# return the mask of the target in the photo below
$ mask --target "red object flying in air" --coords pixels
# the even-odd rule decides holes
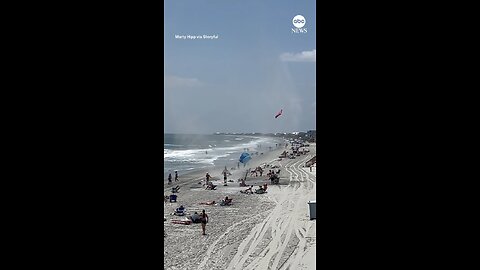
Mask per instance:
[[[277,118],[282,114],[283,110],[282,108],[279,113],[276,113],[278,114],[274,117]]]

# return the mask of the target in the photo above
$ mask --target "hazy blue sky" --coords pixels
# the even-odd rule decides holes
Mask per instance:
[[[315,129],[316,85],[316,16],[315,12],[316,4],[313,0],[165,0],[164,73],[165,80],[164,91],[164,132],[175,133],[254,132],[285,132]],[[305,16],[307,33],[292,34],[292,18],[299,14]],[[174,35],[218,35],[218,39],[176,39]],[[283,115],[274,120],[274,115],[283,108]]]

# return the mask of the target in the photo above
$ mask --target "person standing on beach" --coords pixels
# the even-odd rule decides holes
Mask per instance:
[[[205,231],[206,229],[206,222],[207,224],[209,217],[208,219],[208,215],[205,212],[205,210],[202,210],[201,218],[202,230],[203,231],[202,235],[206,235]]]
[[[175,182],[179,181],[178,180],[178,171],[175,171]]]
[[[225,171],[223,172],[224,176],[224,185],[227,185],[227,172]]]
[[[211,177],[207,171],[206,176],[206,180],[205,185],[208,185],[209,183],[209,181]]]
[[[172,182],[172,177],[171,173],[169,173],[168,178],[168,184],[171,184]]]

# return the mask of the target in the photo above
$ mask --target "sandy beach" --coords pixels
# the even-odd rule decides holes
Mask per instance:
[[[310,172],[309,168],[304,168],[305,162],[316,155],[316,144],[310,144],[310,153],[291,159],[276,160],[284,148],[279,148],[252,157],[245,168],[241,164],[240,169],[231,171],[232,175],[227,178],[235,182],[228,182],[228,186],[223,186],[223,167],[210,170],[209,174],[213,177],[213,183],[218,185],[216,190],[206,190],[198,182],[205,177],[205,172],[196,172],[186,175],[180,175],[180,181],[164,186],[164,195],[170,195],[171,186],[181,186],[176,203],[164,203],[165,230],[166,234],[164,248],[164,269],[315,269],[316,229],[316,220],[310,220],[309,215],[308,201],[316,200],[316,166]],[[270,185],[270,181],[266,180],[265,171],[263,177],[248,177],[246,185],[254,185],[254,189],[263,183],[268,183],[268,192],[264,194],[243,194],[239,192],[247,187],[240,187],[237,179],[244,177],[246,169],[255,167],[265,163],[280,166],[280,185]],[[180,205],[185,206],[188,215],[205,210],[209,217],[209,221],[206,227],[206,236],[202,235],[201,224],[184,225],[171,223],[172,219],[185,219],[171,214]],[[208,205],[201,205],[200,202],[214,201],[219,202],[226,196],[233,199],[232,206]]]

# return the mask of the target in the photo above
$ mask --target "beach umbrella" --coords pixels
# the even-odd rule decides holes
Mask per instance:
[[[244,164],[246,164],[251,158],[249,154],[245,152],[243,153],[242,153],[239,159],[239,163],[240,162]]]
[[[280,112],[278,112],[275,116],[275,118],[278,118],[281,114],[282,116],[283,109],[281,109]]]

